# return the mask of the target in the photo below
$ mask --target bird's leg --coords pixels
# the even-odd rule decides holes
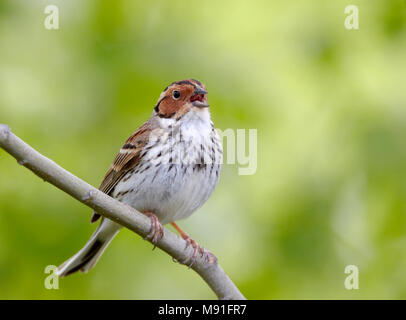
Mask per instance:
[[[153,244],[154,244],[154,249],[159,239],[163,237],[164,233],[164,229],[157,216],[151,212],[143,212],[144,214],[150,218],[151,224],[151,228],[149,234],[143,239],[150,239]]]
[[[193,253],[190,259],[189,269],[195,263],[197,256],[199,252],[200,256],[210,263],[214,263],[217,262],[217,259],[212,253],[201,246],[197,244],[197,242],[191,238],[190,237],[187,233],[182,230],[176,223],[172,222],[171,225],[178,231],[182,238],[186,241],[186,245],[185,250],[190,244],[193,248]],[[187,260],[182,263],[186,264]]]

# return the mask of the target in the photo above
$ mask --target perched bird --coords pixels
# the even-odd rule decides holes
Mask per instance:
[[[161,94],[150,118],[126,140],[104,178],[99,189],[114,198],[133,207],[148,216],[151,221],[151,230],[148,237],[155,245],[163,235],[163,224],[171,223],[188,245],[193,247],[193,254],[190,259],[192,265],[198,253],[212,255],[200,246],[183,231],[174,222],[188,217],[206,202],[218,184],[222,160],[222,147],[219,137],[211,119],[205,86],[197,80],[189,79],[171,83]],[[99,226],[82,249],[58,268],[57,274],[62,277],[78,271],[86,272],[94,266],[108,245],[122,226],[103,217]],[[94,211],[91,222],[97,221],[101,216]]]

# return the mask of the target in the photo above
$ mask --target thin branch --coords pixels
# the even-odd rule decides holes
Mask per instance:
[[[7,125],[0,124],[0,146],[17,160],[19,164],[24,166],[46,181],[52,184],[87,206],[95,210],[100,214],[118,223],[136,233],[144,238],[150,231],[150,220],[145,216],[131,207],[116,200],[105,194],[84,181],[75,176],[35,150],[11,132]],[[202,259],[199,255],[192,267],[212,289],[219,299],[225,299],[240,300],[245,299],[238,289],[223,270],[217,263],[209,263]],[[158,241],[157,246],[178,261],[187,261],[192,253],[192,248],[185,248],[185,241],[166,228],[163,238]]]

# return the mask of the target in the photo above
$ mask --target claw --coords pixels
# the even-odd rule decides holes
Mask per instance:
[[[172,222],[171,224],[173,225],[175,229],[179,232],[181,236],[185,241],[185,250],[190,246],[194,247],[193,248],[193,252],[191,256],[181,263],[185,265],[188,265],[188,268],[191,268],[195,262],[197,258],[198,253],[202,259],[207,262],[211,264],[217,263],[217,258],[209,251],[202,247],[203,246],[198,245],[196,241],[189,237],[189,235],[182,230],[176,223]]]
[[[189,270],[192,267],[196,260],[197,254],[198,251],[200,246],[192,239],[189,237],[188,237],[184,239],[186,243],[185,250],[191,245],[193,248],[193,252],[192,256],[183,261],[182,264],[186,264],[185,265],[189,262],[191,263],[189,264],[188,265]]]
[[[143,213],[146,215],[150,218],[151,222],[151,226],[149,234],[144,238],[144,240],[146,239],[151,240],[154,246],[153,249],[154,250],[158,241],[164,236],[164,229],[160,222],[159,221],[158,217],[154,214],[149,212]]]
[[[186,238],[188,239],[184,239],[186,244],[185,245],[185,251],[191,244],[191,240],[193,239],[189,238]]]
[[[193,248],[193,252],[191,257],[182,262],[182,264],[188,265],[188,268],[191,268],[195,262],[198,254],[207,262],[211,264],[215,263],[217,262],[217,258],[209,251],[203,247],[196,243],[197,242],[189,237],[187,237],[184,239],[186,243],[185,249],[189,247],[191,245]]]

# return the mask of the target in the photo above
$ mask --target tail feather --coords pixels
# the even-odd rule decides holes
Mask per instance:
[[[95,265],[106,248],[115,236],[121,227],[117,224],[112,221],[107,219],[103,219],[101,223],[85,246],[76,254],[58,267],[57,274],[61,277],[65,277],[69,275],[78,271],[87,272]]]

